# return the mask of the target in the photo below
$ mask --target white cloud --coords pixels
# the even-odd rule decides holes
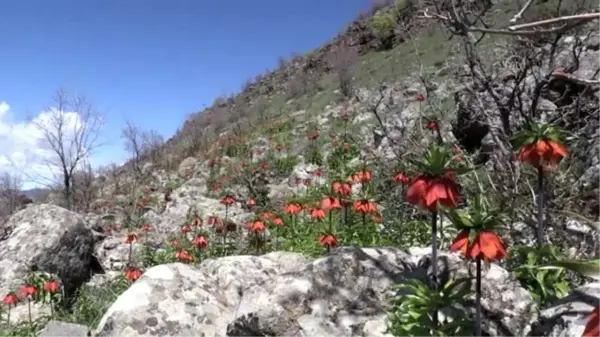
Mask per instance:
[[[43,137],[43,133],[35,124],[51,127],[51,118],[57,114],[62,114],[67,121],[66,130],[74,130],[81,122],[79,116],[76,112],[60,112],[54,109],[42,112],[32,119],[32,121],[16,122],[11,121],[10,105],[5,102],[0,102],[0,171],[9,172],[15,174],[22,174],[23,181],[32,178],[37,178],[34,180],[46,181],[53,178],[57,172],[49,167],[48,162],[57,158],[53,151],[50,149],[49,144]],[[32,187],[40,183],[28,182],[24,188]],[[65,137],[70,137],[73,135],[67,133]]]

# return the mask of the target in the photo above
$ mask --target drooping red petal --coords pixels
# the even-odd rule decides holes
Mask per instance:
[[[589,317],[583,333],[581,337],[593,337],[600,336],[600,307],[596,307],[592,312]]]
[[[466,230],[464,230],[459,233],[458,234],[456,238],[452,244],[450,248],[450,251],[454,252],[459,251],[464,255],[465,255],[466,257],[469,244],[469,232]]]
[[[551,147],[553,152],[555,156],[566,157],[568,154],[568,150],[561,144],[557,142],[553,141],[550,142],[550,147]]]
[[[411,204],[417,206],[425,206],[425,198],[427,193],[428,187],[428,181],[422,177],[418,177],[411,183],[407,190],[406,201]]]
[[[481,255],[479,257],[486,260],[486,261],[490,261],[495,259],[497,255],[497,245],[494,243],[497,239],[494,233],[481,231],[479,234],[478,243],[479,241],[481,251]]]
[[[438,201],[442,201],[450,198],[449,192],[447,187],[444,181],[440,179],[436,179],[431,181],[425,195],[425,206],[430,209],[435,208]]]

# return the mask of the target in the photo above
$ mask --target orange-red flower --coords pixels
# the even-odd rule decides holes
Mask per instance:
[[[145,224],[142,226],[142,230],[145,232],[147,232],[151,231],[152,228],[151,227],[149,224]]]
[[[334,192],[342,196],[348,196],[352,194],[352,186],[347,183],[335,182],[332,184],[332,188]]]
[[[193,245],[198,248],[203,249],[207,247],[208,245],[208,241],[205,236],[201,235],[197,235],[194,239],[193,241]]]
[[[193,227],[198,227],[202,226],[203,221],[201,220],[203,219],[198,216],[194,216],[191,221],[190,225]]]
[[[258,221],[251,222],[248,227],[251,232],[256,233],[263,232],[266,228],[266,227],[263,221],[257,220]]]
[[[255,205],[256,203],[256,201],[254,199],[250,198],[249,198],[246,203],[249,207],[251,207]]]
[[[31,297],[35,296],[38,292],[38,288],[33,285],[25,285],[21,287],[20,292],[22,296],[27,297]]]
[[[517,160],[528,163],[537,168],[542,168],[550,171],[556,169],[556,168],[561,160],[568,155],[568,150],[561,144],[553,140],[541,139],[533,143],[525,145],[521,147],[517,156]]]
[[[362,183],[371,181],[372,179],[372,174],[370,171],[366,170],[361,170],[363,171],[356,172],[351,178],[354,183],[358,183],[358,182]]]
[[[338,198],[330,197],[326,197],[321,200],[321,208],[326,211],[330,210],[341,209],[342,207]]]
[[[355,200],[353,203],[353,207],[354,211],[358,213],[369,214],[374,214],[377,212],[377,208],[376,204],[372,201],[368,200]]]
[[[272,224],[278,226],[283,226],[284,224],[283,219],[280,217],[276,217],[272,220]]]
[[[19,299],[16,293],[12,292],[8,292],[4,297],[2,301],[3,303],[4,304],[10,307],[11,306],[16,306],[19,301]]]
[[[450,249],[453,252],[459,251],[468,258],[480,258],[486,261],[491,261],[503,259],[507,254],[506,249],[500,237],[496,233],[489,231],[480,231],[472,242],[469,242],[469,229],[460,232],[457,236]]]
[[[445,176],[441,177],[429,178],[422,175],[417,176],[410,185],[407,191],[406,199],[408,203],[425,208],[432,211],[437,209],[437,202],[448,208],[455,208],[461,199],[457,184],[456,183],[453,176],[449,172]]]
[[[192,230],[191,226],[187,225],[183,225],[185,226],[182,226],[181,231],[183,233],[187,233],[192,231]]]
[[[57,293],[60,291],[60,287],[59,283],[55,280],[48,280],[44,283],[43,288],[43,289],[45,292],[53,294],[53,293]]]
[[[407,175],[403,172],[398,172],[393,178],[394,182],[400,183],[403,184],[408,184],[410,180]]]
[[[325,217],[325,212],[323,209],[319,208],[311,208],[309,212],[311,217],[315,220],[323,220]]]
[[[319,244],[320,244],[325,247],[332,248],[337,246],[338,242],[338,240],[336,236],[332,234],[327,233],[320,236],[318,240]]]
[[[595,307],[591,314],[590,315],[587,323],[583,332],[582,337],[595,337],[600,336],[600,307]]]
[[[234,197],[230,195],[225,195],[220,201],[220,203],[226,206],[229,206],[235,203],[236,202],[235,197]]]
[[[188,263],[193,261],[194,259],[194,257],[186,252],[185,250],[180,250],[175,254],[176,256],[176,258],[182,262],[184,262]]]
[[[273,213],[268,211],[264,211],[266,212],[263,212],[260,216],[262,219],[267,220],[268,220],[273,217]]]
[[[125,241],[125,243],[130,244],[131,244],[137,241],[138,237],[137,233],[132,231],[127,234]]]
[[[287,214],[297,214],[301,212],[302,210],[302,208],[300,204],[296,203],[289,203],[284,206],[284,212]]]
[[[218,226],[222,222],[220,218],[217,216],[209,216],[207,219],[207,225],[212,226]]]
[[[416,101],[420,102],[425,101],[425,98],[423,94],[418,94],[415,98]]]
[[[124,276],[126,280],[133,282],[139,279],[143,274],[142,270],[137,268],[131,267],[125,270]]]

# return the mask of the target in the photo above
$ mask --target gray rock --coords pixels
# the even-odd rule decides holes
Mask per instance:
[[[143,276],[118,298],[107,311],[99,323],[97,336],[148,336],[152,335],[173,336],[223,336],[227,326],[233,317],[244,290],[256,283],[264,281],[275,275],[303,265],[306,261],[297,254],[289,253],[271,253],[260,257],[248,256],[236,256],[204,261],[198,269],[188,265],[177,263],[157,266],[147,270]]]
[[[184,178],[188,178],[194,173],[195,173],[196,166],[198,165],[198,161],[196,158],[192,157],[186,157],[180,164],[177,171],[179,176]]]
[[[38,337],[84,337],[91,336],[90,329],[86,326],[78,324],[68,323],[54,320],[47,323],[43,330],[39,333]]]
[[[386,304],[393,295],[391,288],[393,284],[415,277],[426,277],[427,249],[415,250],[413,255],[405,251],[391,248],[359,248],[347,247],[333,250],[329,255],[309,262],[298,253],[275,252],[261,256],[234,256],[204,261],[198,268],[178,263],[158,266],[150,269],[113,303],[102,319],[97,330],[99,336],[201,335],[206,336],[293,336],[339,335],[352,336],[386,336]],[[487,331],[492,335],[522,335],[527,332],[534,308],[531,296],[502,268],[493,264],[484,276],[483,299]],[[441,254],[441,259],[449,266],[448,273],[467,276],[469,266],[456,255]]]
[[[536,336],[541,335],[555,337],[580,337],[588,321],[588,317],[594,308],[600,306],[600,283],[591,283],[577,289],[567,297],[559,300],[550,307],[544,310],[540,314],[540,319],[534,325],[532,335]]]
[[[4,291],[18,287],[23,277],[34,267],[40,270],[55,274],[62,280],[66,294],[70,295],[82,284],[90,278],[96,262],[93,253],[95,241],[93,232],[79,215],[57,206],[49,204],[33,205],[13,215],[8,221],[9,225],[13,229],[9,236],[0,242],[0,290]]]

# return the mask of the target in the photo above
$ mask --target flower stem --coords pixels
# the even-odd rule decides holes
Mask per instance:
[[[329,234],[333,234],[332,229],[332,210],[329,210],[328,217],[328,228]],[[330,245],[327,245],[327,253],[331,252],[330,251]]]
[[[437,210],[432,212],[431,222],[432,230],[431,239],[432,253],[431,257],[432,265],[432,287],[436,293],[438,289],[437,278],[437,219]],[[434,331],[437,330],[438,320],[438,313],[437,308],[434,308],[432,315],[432,323]]]
[[[30,327],[33,327],[33,324],[31,310],[31,300],[28,298],[27,302],[28,306],[28,316]]]
[[[537,209],[537,229],[536,234],[537,244],[540,248],[543,244],[543,238],[544,216],[544,211],[543,213],[544,205],[544,177],[543,170],[540,166],[538,169],[538,186]]]
[[[133,242],[130,242],[129,245],[129,251],[128,262],[130,266],[132,264],[133,252]]]
[[[256,234],[256,254],[259,255],[260,255],[260,237],[257,231]]]
[[[362,215],[362,222],[361,235],[362,233],[363,237],[360,238],[363,239],[364,239],[364,235],[366,223],[366,213],[363,212]]]
[[[481,258],[477,258],[476,261],[476,306],[475,329],[475,336],[482,336],[481,325],[481,317],[482,313],[481,306]]]

